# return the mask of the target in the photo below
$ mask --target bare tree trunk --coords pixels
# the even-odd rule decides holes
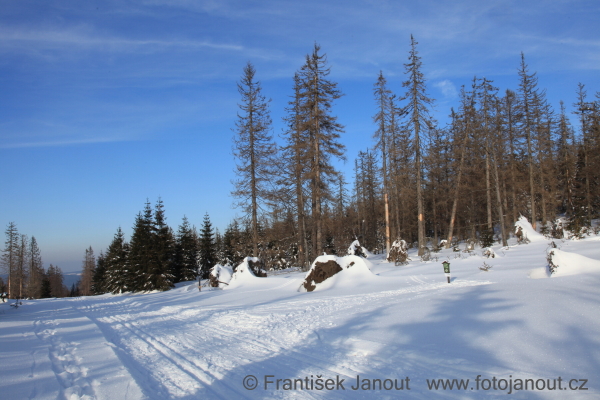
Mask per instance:
[[[532,155],[532,151],[531,134],[528,128],[527,135],[527,142],[528,160],[529,168],[528,166],[529,174],[530,197],[531,209],[531,217],[532,221],[531,221],[534,231],[536,228],[536,219],[537,221],[535,198],[534,171],[533,160]]]
[[[507,246],[507,239],[505,231],[504,215],[503,214],[502,200],[500,188],[500,183],[497,165],[496,153],[493,151],[492,159],[496,193],[499,219],[502,241],[503,246]]]
[[[435,194],[435,190],[433,190],[432,193],[432,208],[433,218],[434,242],[434,246],[437,246],[439,242],[438,239],[438,232],[437,228],[438,228],[437,214],[436,205]]]
[[[388,192],[384,193],[385,211],[386,234],[385,243],[386,241],[386,258],[389,254],[391,246],[390,241],[390,226],[389,211],[388,196]]]
[[[455,183],[455,189],[453,203],[450,218],[446,248],[450,248],[453,238],[453,232],[459,196],[459,192],[461,181],[465,156],[465,147],[468,134],[466,127],[465,131],[461,146],[461,151],[457,180]]]
[[[254,145],[254,131],[249,132],[249,140],[250,158],[251,166],[250,164],[251,184],[251,213],[252,223],[253,245],[253,257],[258,257],[258,227],[257,212],[258,208],[257,201],[257,192],[256,169],[256,163]],[[253,127],[252,113],[251,112],[249,118],[250,122],[250,126]]]
[[[299,262],[303,269],[306,268],[308,259],[306,237],[306,231],[304,209],[304,202],[302,190],[302,185],[300,177],[297,177],[296,186],[297,213],[298,217],[298,242]],[[299,165],[296,165],[296,168],[299,168]]]
[[[415,157],[416,175],[417,210],[418,214],[418,255],[420,256],[424,254],[424,247],[426,246],[425,237],[425,225],[424,216],[423,197],[422,190],[421,167],[420,142],[419,137],[419,123],[418,119],[414,119],[415,133],[415,141],[416,153]]]
[[[485,169],[486,175],[486,190],[487,212],[487,227],[489,231],[493,230],[492,207],[491,193],[490,172],[489,152],[487,148],[486,149]],[[487,143],[485,147],[488,147]]]

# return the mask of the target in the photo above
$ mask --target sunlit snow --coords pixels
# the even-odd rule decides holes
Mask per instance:
[[[472,388],[476,379],[562,379],[568,387],[569,379],[586,380],[586,390],[551,390],[515,391],[508,397],[519,399],[600,399],[600,237],[594,236],[575,241],[555,240],[559,268],[551,279],[530,279],[548,277],[546,256],[551,244],[523,222],[523,229],[532,243],[519,245],[511,238],[508,249],[493,245],[496,258],[484,258],[480,247],[471,253],[446,250],[432,254],[433,261],[423,262],[412,252],[410,264],[398,267],[384,261],[383,255],[371,255],[366,263],[349,268],[311,293],[298,291],[306,273],[296,272],[260,278],[238,275],[226,289],[198,290],[197,282],[188,282],[168,292],[25,301],[19,309],[0,303],[0,397],[4,399],[220,399],[251,398],[446,398],[453,399],[506,398],[508,390],[428,390],[427,379],[470,379]],[[318,379],[345,379],[345,390],[286,390],[264,382],[276,379]],[[409,380],[409,387],[401,390],[351,390],[356,378]],[[258,387],[250,391],[243,386],[249,374],[256,378]],[[441,262],[450,261],[452,282],[448,285]],[[486,272],[480,269],[484,262],[493,267]]]

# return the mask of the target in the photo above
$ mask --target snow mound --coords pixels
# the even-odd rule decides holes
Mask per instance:
[[[355,287],[372,280],[376,279],[376,275],[371,272],[372,264],[367,259],[357,256],[350,255],[342,257],[338,257],[333,255],[325,255],[316,258],[306,275],[304,281],[299,290],[302,291],[307,291],[306,286],[312,286],[316,290],[323,290],[338,287]],[[316,269],[320,265],[329,264],[332,262],[336,263],[339,268],[339,272],[321,282],[316,282],[310,277],[315,275]],[[308,279],[312,280],[309,283]]]
[[[217,264],[211,270],[209,276],[210,283],[211,287],[218,287],[222,288],[228,285],[232,278],[233,273],[232,269],[228,266],[224,266]]]
[[[518,221],[515,224],[515,233],[517,233],[520,227],[524,236],[532,242],[536,241],[547,240],[546,238],[535,230],[526,217],[520,216]]]
[[[600,273],[600,261],[589,258],[579,254],[564,251],[556,249],[549,249],[548,254],[552,253],[552,262],[556,267],[555,271],[552,275],[552,277],[556,277],[574,275],[585,273]]]
[[[254,283],[262,279],[256,276],[252,268],[251,264],[259,263],[259,259],[255,257],[246,257],[241,264],[237,267],[230,280],[227,288],[231,289],[248,283]],[[259,271],[264,272],[263,269]]]
[[[550,272],[549,266],[534,269],[529,272],[529,277],[533,279],[550,278],[590,273],[600,273],[600,261],[586,257],[576,253],[567,252],[559,249],[551,248],[547,252],[549,258],[554,266],[554,273]]]

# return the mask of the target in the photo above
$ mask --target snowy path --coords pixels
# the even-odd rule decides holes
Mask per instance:
[[[597,317],[600,311],[600,271],[551,279],[528,279],[529,270],[544,265],[546,242],[516,247],[494,259],[492,272],[480,272],[481,256],[452,260],[453,282],[447,285],[439,263],[413,263],[404,267],[395,267],[375,259],[373,270],[377,275],[372,282],[307,293],[297,292],[303,276],[297,273],[272,277],[233,289],[198,292],[192,284],[162,293],[32,301],[17,310],[0,305],[0,392],[4,399],[125,399],[340,398],[430,398],[469,399],[505,397],[508,390],[428,390],[427,379],[471,379],[471,388],[476,377],[507,379],[588,379],[588,391],[519,391],[509,396],[519,399],[600,399],[600,322]],[[271,384],[265,389],[265,375],[278,379],[345,379],[345,390],[284,390]],[[410,390],[351,390],[358,376],[371,379],[410,379]],[[600,260],[598,241],[563,244],[563,249]],[[242,383],[249,374],[258,379],[258,388],[248,391]]]
[[[10,381],[10,392],[15,394],[10,399],[66,399],[70,400],[83,399],[142,399],[142,392],[118,359],[96,324],[72,307],[73,302],[57,301],[47,301],[44,308],[30,314],[33,320],[26,320],[28,304],[16,310],[19,314],[8,327],[9,332],[2,331],[2,380]],[[19,359],[19,352],[29,348],[30,362],[26,363]],[[30,371],[25,372],[27,363]],[[16,332],[23,332],[19,336]]]
[[[308,299],[234,308],[222,311],[195,309],[188,306],[166,306],[157,311],[144,311],[141,302],[129,299],[115,303],[96,303],[79,308],[83,313],[92,316],[107,338],[114,338],[112,343],[131,360],[142,375],[149,364],[155,367],[145,376],[146,382],[153,390],[146,394],[151,398],[167,398],[171,396],[182,398],[197,396],[199,391],[212,398],[246,397],[251,394],[239,385],[249,368],[268,361],[269,367],[264,369],[264,374],[282,373],[286,376],[294,376],[301,371],[308,375],[343,376],[349,381],[359,374],[374,372],[371,366],[357,361],[363,354],[384,347],[385,343],[352,337],[332,349],[324,349],[322,331],[332,328],[336,314],[347,315],[352,309],[360,309],[362,313],[371,314],[383,303],[393,303],[401,296],[405,301],[427,295],[441,295],[447,290],[483,284],[479,282],[461,282],[452,287],[442,283],[428,284],[417,277],[413,278],[419,284],[408,288],[365,295],[351,295],[338,297],[325,301],[321,299]],[[344,353],[339,355],[338,346],[363,347],[363,351],[355,352],[352,363]],[[261,292],[266,289],[256,289],[247,293]],[[275,289],[289,286],[286,282]],[[322,350],[313,352],[315,346]]]

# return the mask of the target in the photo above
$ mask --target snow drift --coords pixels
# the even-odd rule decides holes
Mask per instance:
[[[521,228],[522,233],[525,238],[532,242],[537,241],[543,240],[547,240],[545,237],[536,231],[526,217],[520,216],[518,221],[515,224],[515,234],[519,235],[518,234],[519,228]]]
[[[550,273],[550,266],[538,268],[531,270],[529,275],[531,279],[536,279],[552,277],[558,277],[583,274],[586,273],[600,273],[600,261],[589,258],[579,254],[568,252],[554,248],[552,248],[547,250],[548,260],[552,261],[554,272]]]
[[[261,280],[261,277],[257,277],[255,272],[260,261],[257,257],[246,257],[240,265],[236,269],[231,277],[228,287],[229,289],[243,285],[248,283],[252,283],[258,281],[256,280]],[[262,276],[262,277],[266,277],[266,273],[263,269],[258,269],[258,271]]]
[[[299,291],[310,291],[327,289],[335,287],[348,287],[361,285],[362,283],[376,279],[376,275],[371,272],[372,264],[367,260],[361,257],[351,255],[342,257],[338,257],[333,255],[325,255],[316,258],[306,276]]]

